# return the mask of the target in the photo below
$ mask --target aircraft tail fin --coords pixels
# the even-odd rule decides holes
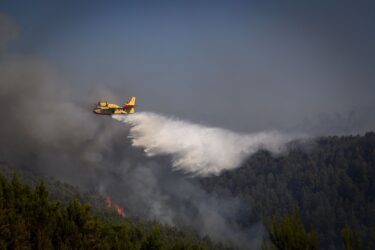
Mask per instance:
[[[125,105],[126,106],[135,106],[136,104],[136,97],[132,97]]]
[[[127,113],[131,113],[129,114],[135,113],[136,99],[136,97],[132,97],[124,106],[123,108],[125,109]]]

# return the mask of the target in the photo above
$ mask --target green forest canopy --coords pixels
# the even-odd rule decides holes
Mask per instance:
[[[232,171],[228,171],[218,176],[201,179],[201,184],[206,190],[228,196],[238,197],[254,210],[256,217],[263,220],[264,224],[269,224],[273,215],[280,217],[297,209],[299,210],[306,228],[316,230],[320,240],[320,244],[323,248],[342,249],[341,230],[347,225],[365,242],[369,241],[375,226],[375,132],[370,132],[362,136],[325,137],[315,140],[307,149],[303,146],[294,146],[286,155],[273,157],[269,152],[263,151],[259,152],[249,159],[242,167]]]

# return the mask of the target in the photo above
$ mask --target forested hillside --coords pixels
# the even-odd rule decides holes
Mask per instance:
[[[262,220],[268,229],[270,239],[281,249],[292,240],[297,247],[307,244],[312,249],[320,248],[325,249],[352,249],[351,245],[359,249],[375,249],[375,133],[371,132],[362,136],[324,137],[310,142],[309,147],[293,145],[287,154],[276,157],[265,151],[260,151],[245,162],[241,168],[225,172],[220,176],[204,178],[200,180],[203,187],[209,192],[222,196],[234,196],[244,201],[248,209],[240,219],[245,227],[255,222],[254,216]],[[16,169],[5,164],[0,164],[0,170],[8,177],[0,176],[0,248],[16,248],[23,245],[27,249],[57,248],[64,249],[226,249],[225,245],[213,244],[208,238],[201,239],[196,233],[161,225],[156,222],[142,222],[120,217],[106,210],[102,197],[93,194],[81,193],[79,189],[56,180],[47,180],[45,184],[38,183],[38,178],[31,173],[24,171],[18,171],[21,181],[17,178],[8,181]],[[80,202],[88,202],[92,204],[92,208]],[[292,232],[300,232],[298,240]],[[305,228],[300,223],[300,215]],[[30,187],[22,182],[30,183]]]
[[[308,229],[312,228],[317,231],[321,248],[343,249],[342,230],[347,225],[354,231],[359,239],[366,243],[375,228],[375,133],[371,132],[361,136],[326,137],[315,140],[308,150],[304,147],[294,147],[284,156],[273,157],[266,151],[259,152],[248,160],[242,167],[232,171],[228,171],[217,177],[205,178],[201,180],[202,185],[210,192],[239,197],[249,206],[253,208],[256,215],[268,225],[272,216],[282,216],[299,208],[304,224]]]
[[[192,232],[184,232],[175,228],[161,225],[156,222],[136,222],[119,217],[115,222],[94,215],[90,210],[90,206],[82,204],[77,200],[72,200],[67,203],[61,203],[50,199],[45,185],[41,182],[32,188],[24,184],[15,176],[10,182],[4,176],[0,174],[0,249],[7,249],[228,249],[221,245],[213,244],[208,238],[202,239]]]

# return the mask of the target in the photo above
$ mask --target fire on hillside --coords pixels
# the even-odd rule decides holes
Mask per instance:
[[[110,208],[116,209],[115,210],[120,216],[125,218],[126,217],[125,210],[123,207],[114,202],[113,201],[111,197],[107,195],[105,198],[105,202],[107,207]]]

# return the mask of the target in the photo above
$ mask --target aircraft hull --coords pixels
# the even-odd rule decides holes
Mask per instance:
[[[136,99],[136,97],[132,97],[122,108],[121,106],[111,103],[106,102],[108,101],[99,101],[96,106],[93,110],[94,113],[100,115],[124,115],[131,114],[135,113]]]
[[[98,115],[125,115],[129,114],[124,110],[120,109],[115,110],[105,109],[97,109],[93,110],[94,113]]]

